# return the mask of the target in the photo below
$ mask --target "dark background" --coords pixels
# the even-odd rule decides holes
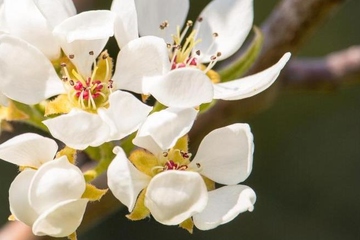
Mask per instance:
[[[178,227],[163,226],[152,219],[137,222],[132,222],[126,219],[127,210],[123,209],[108,217],[106,221],[99,224],[90,230],[79,235],[79,240],[119,239],[124,240],[166,239],[179,240],[194,239],[199,240],[236,239],[249,240],[256,239],[279,240],[360,240],[360,85],[346,85],[332,91],[283,91],[273,105],[259,114],[250,117],[247,121],[250,125],[255,137],[255,151],[253,172],[245,183],[253,188],[258,196],[254,212],[239,215],[234,221],[210,231],[195,230],[193,236]],[[322,56],[334,51],[340,50],[359,43],[360,37],[359,17],[360,1],[353,0],[347,2],[333,17],[320,28],[300,52],[301,56],[313,57]],[[1,178],[0,183],[0,224],[6,223],[9,215],[7,193],[10,184],[17,172],[17,168],[10,164],[0,161]],[[259,25],[271,11],[277,0],[255,0],[255,24]],[[207,1],[191,0],[192,20],[197,14]],[[97,1],[97,6],[89,6],[89,8],[109,8],[109,1]]]

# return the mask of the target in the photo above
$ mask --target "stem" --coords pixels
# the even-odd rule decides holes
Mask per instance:
[[[133,145],[132,141],[135,137],[136,136],[136,132],[134,132],[121,142],[121,146],[124,151],[127,154],[125,155],[129,155],[130,153],[134,148],[134,143]]]
[[[94,156],[101,156],[100,160],[97,166],[93,169],[89,170],[84,173],[84,175],[86,182],[90,182],[92,181],[108,169],[108,167],[113,159],[114,159],[115,155],[112,151],[115,145],[111,142],[107,142],[97,148],[98,152],[98,155],[94,150],[94,148],[86,149],[85,152],[93,159]]]
[[[24,122],[41,130],[45,132],[49,132],[49,131],[46,126],[41,122],[47,118],[44,117],[44,113],[43,110],[39,104],[31,106],[27,105],[14,101],[13,102],[16,107],[17,108],[27,114],[29,118],[25,120],[21,120],[19,121]]]

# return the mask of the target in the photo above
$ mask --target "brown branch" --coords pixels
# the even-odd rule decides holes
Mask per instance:
[[[332,89],[337,87],[342,84],[346,83],[359,82],[360,80],[360,46],[354,46],[347,49],[327,55],[323,58],[315,59],[293,59],[284,71],[283,80],[285,87],[300,89]]]
[[[264,23],[261,28],[265,36],[265,40],[261,54],[257,62],[251,72],[256,72],[270,66],[274,63],[286,52],[291,52],[294,56],[319,26],[333,14],[346,0],[309,0],[305,1],[301,0],[283,0],[278,5]]]
[[[257,72],[266,68],[278,61],[285,52],[292,52],[293,56],[302,47],[305,42],[312,34],[325,20],[329,18],[332,14],[345,0],[283,0],[278,5],[264,23],[261,28],[264,34],[265,39],[263,48],[257,60],[249,73],[250,74]],[[201,115],[196,122],[190,134],[192,148],[198,145],[201,140],[207,133],[216,128],[224,126],[232,123],[246,120],[247,117],[269,106],[276,98],[277,94],[282,86],[280,77],[272,87],[257,96],[239,101],[218,101],[216,105],[207,112]]]

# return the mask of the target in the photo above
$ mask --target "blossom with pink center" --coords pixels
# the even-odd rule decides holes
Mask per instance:
[[[135,131],[146,118],[152,108],[142,103],[130,94],[119,90],[119,85],[116,79],[112,80],[110,61],[105,59],[103,65],[97,65],[96,59],[102,51],[110,36],[114,35],[114,24],[119,15],[112,12],[104,10],[84,12],[77,15],[60,20],[54,11],[66,12],[71,1],[56,1],[52,3],[47,1],[37,0],[35,6],[42,17],[46,19],[52,35],[65,54],[68,60],[61,64],[62,77],[59,77],[48,57],[36,45],[16,36],[10,33],[0,35],[0,60],[3,64],[0,67],[2,78],[0,82],[0,91],[7,97],[26,104],[36,104],[50,97],[65,93],[72,108],[63,114],[43,122],[49,129],[51,134],[72,148],[83,149],[89,146],[97,146],[108,141],[120,139]],[[134,72],[133,68],[129,69],[126,64],[120,64],[130,58],[139,58],[137,72],[140,77],[158,75],[162,69],[154,68],[150,64],[140,68],[141,61],[161,64],[168,61],[167,56],[158,55],[158,49],[164,48],[164,41],[159,38],[150,36],[130,40],[122,49],[117,59],[117,72],[121,72],[126,75],[129,71]],[[6,10],[7,5],[12,6],[10,1],[5,0],[4,9]],[[24,18],[16,20],[22,23],[28,19]]]
[[[86,188],[85,180],[82,173],[79,168],[69,162],[66,156],[59,157],[54,159],[58,146],[54,140],[31,133],[26,133],[17,136],[5,142],[0,145],[0,158],[8,162],[21,166],[25,169],[19,173],[12,183],[9,190],[9,196],[10,210],[14,219],[22,222],[31,227],[34,234],[38,236],[48,235],[55,237],[65,237],[70,235],[76,231],[82,220],[89,199],[81,198]]]
[[[126,156],[122,149],[118,148],[114,149],[117,154],[108,169],[108,185],[113,194],[128,208],[130,212],[136,209],[137,201],[141,201],[140,192],[144,195],[144,205],[156,220],[166,225],[175,225],[180,224],[191,217],[196,227],[202,230],[208,230],[231,221],[239,214],[246,211],[252,211],[256,198],[254,191],[245,185],[237,185],[248,177],[252,170],[253,152],[253,137],[247,124],[233,124],[213,131],[206,136],[201,143],[196,155],[190,163],[191,154],[181,149],[174,148],[164,151],[159,151],[160,147],[154,148],[154,143],[143,144],[142,147],[151,152],[136,150],[130,156],[131,162]],[[207,190],[207,185],[203,177],[224,185],[220,188]]]
[[[265,70],[253,75],[223,83],[214,82],[206,75],[218,61],[226,59],[233,54],[240,48],[252,27],[253,17],[253,0],[213,0],[205,8],[197,19],[194,25],[192,21],[187,21],[184,32],[179,32],[185,21],[189,7],[189,0],[127,0],[127,2],[135,2],[139,35],[144,36],[150,35],[162,37],[168,46],[167,53],[163,52],[169,56],[170,61],[164,74],[158,76],[138,78],[130,74],[124,75],[116,72],[113,79],[119,79],[119,88],[147,95],[152,95],[162,104],[171,107],[178,107],[182,108],[193,107],[210,102],[214,99],[237,100],[253,96],[267,89],[276,79],[290,57],[290,53],[286,53],[277,63]],[[192,32],[187,35],[187,31],[193,26]],[[114,0],[112,4],[122,1]],[[129,62],[135,62],[131,58]],[[132,10],[133,19],[135,15]]]

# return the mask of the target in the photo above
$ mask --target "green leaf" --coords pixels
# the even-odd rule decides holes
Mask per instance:
[[[219,72],[221,76],[222,82],[225,82],[236,79],[243,75],[252,65],[255,61],[260,52],[261,48],[263,44],[264,37],[261,31],[258,27],[254,26],[253,28],[255,36],[252,41],[250,45],[243,55],[237,60],[233,63],[227,68]]]

